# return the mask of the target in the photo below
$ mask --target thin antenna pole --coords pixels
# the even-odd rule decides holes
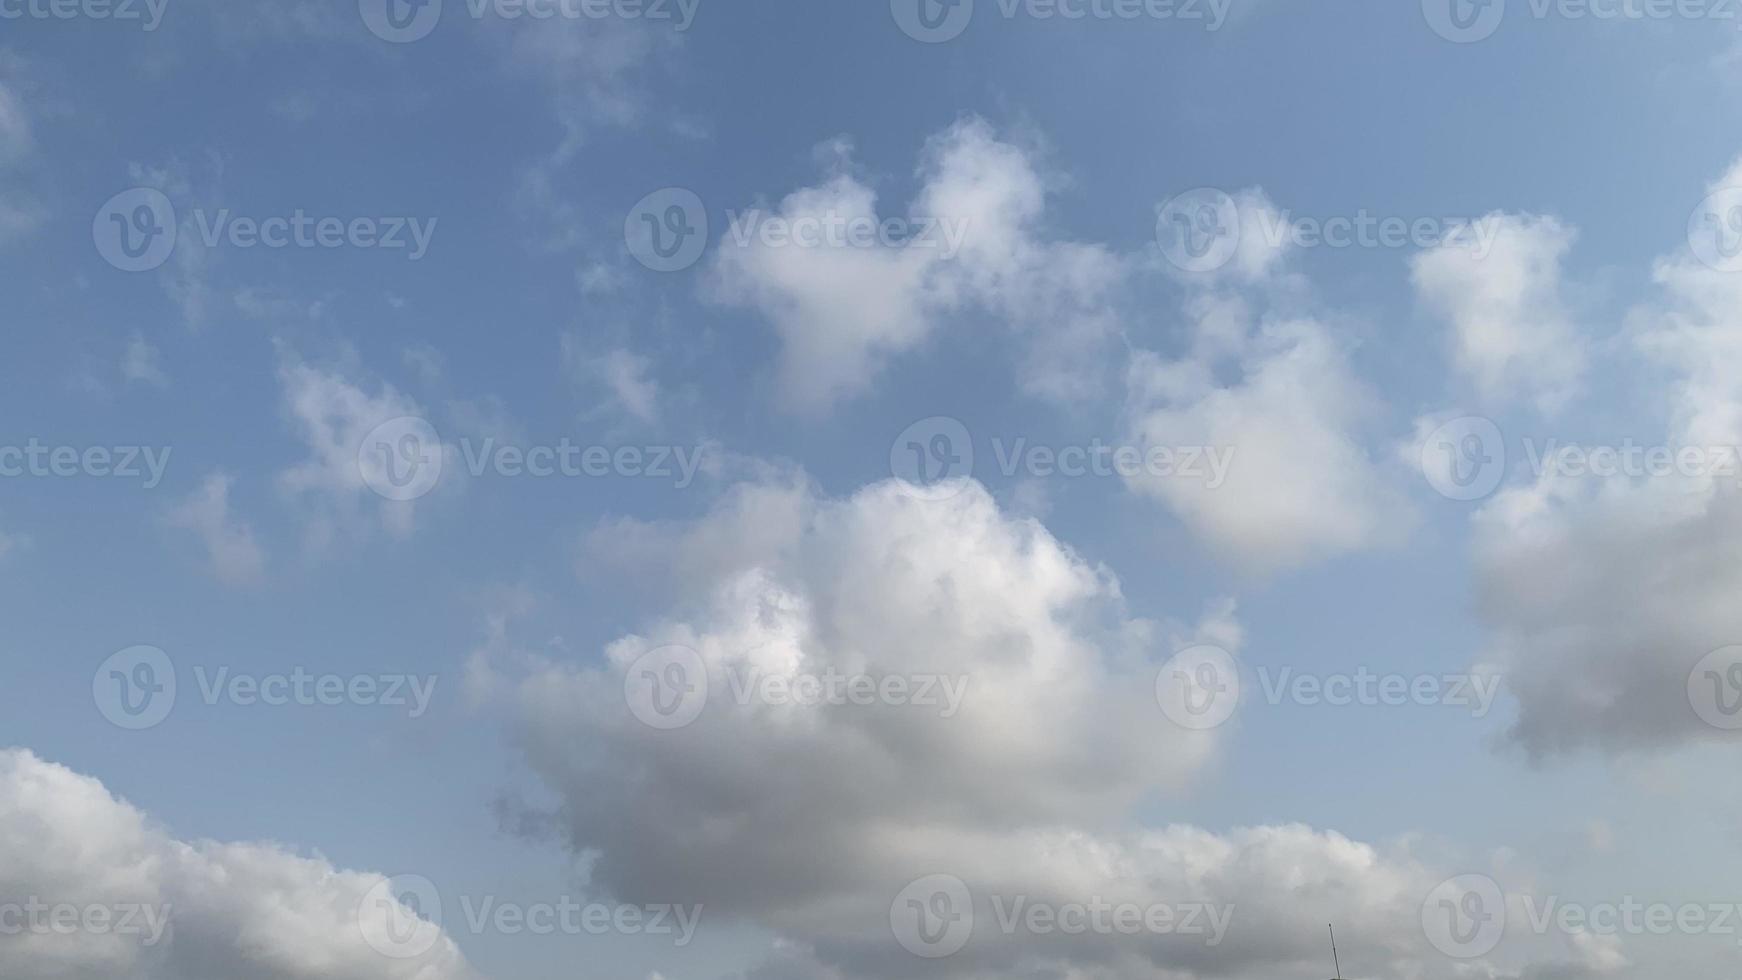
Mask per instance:
[[[1341,980],[1340,961],[1337,951],[1334,932],[1334,925],[1329,926],[1334,963],[1336,972],[1335,976],[1337,980]]]

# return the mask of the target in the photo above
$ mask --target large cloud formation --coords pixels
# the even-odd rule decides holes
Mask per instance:
[[[7,913],[0,927],[0,975],[13,980],[226,980],[473,980],[475,976],[454,944],[442,935],[413,936],[428,951],[419,956],[384,955],[414,948],[366,930],[388,927],[388,916],[365,914],[364,900],[388,880],[378,875],[338,870],[323,860],[296,856],[273,845],[178,841],[150,823],[140,811],[113,796],[98,782],[20,750],[0,750],[0,896]],[[421,931],[436,929],[401,909],[402,921]],[[31,912],[32,904],[52,910]]]
[[[561,798],[554,811],[521,813],[519,826],[546,830],[585,858],[597,887],[628,903],[704,903],[716,920],[754,923],[780,938],[763,976],[1266,977],[1319,969],[1324,923],[1334,918],[1373,975],[1453,976],[1454,967],[1427,947],[1418,915],[1437,878],[1404,844],[1381,848],[1303,826],[1254,827],[1215,833],[1190,826],[1151,826],[1137,816],[1217,757],[1220,731],[1176,724],[1156,703],[1157,672],[1176,650],[1210,643],[1234,654],[1242,639],[1230,604],[1216,604],[1193,626],[1132,619],[1113,576],[1085,561],[1035,521],[1008,517],[977,483],[941,502],[900,481],[872,485],[845,499],[823,496],[802,477],[783,473],[742,485],[694,523],[612,523],[589,541],[589,559],[668,557],[674,607],[643,630],[611,643],[602,664],[569,664],[516,648],[498,631],[471,664],[474,690],[506,706],[532,766]],[[1071,935],[1000,927],[998,901],[1087,902],[1234,908],[1223,941],[1176,934]],[[957,712],[914,703],[801,704],[735,695],[746,675],[797,679],[831,672],[877,678],[940,674],[967,682]],[[948,874],[966,884],[977,925],[963,948],[936,960],[915,957],[892,930],[892,903],[912,881]],[[673,645],[694,653],[689,724],[654,727],[630,706],[648,663],[666,673]]]
[[[1735,738],[1742,719],[1732,726],[1724,713],[1742,693],[1735,682],[1737,658],[1714,653],[1742,642],[1742,563],[1742,480],[1733,455],[1742,442],[1742,277],[1712,268],[1687,251],[1658,262],[1654,278],[1663,295],[1659,304],[1636,311],[1629,332],[1640,362],[1667,380],[1655,390],[1668,391],[1665,448],[1695,450],[1706,463],[1668,474],[1571,475],[1550,469],[1529,481],[1503,489],[1474,519],[1481,608],[1493,632],[1488,658],[1507,675],[1521,705],[1513,739],[1534,755],[1545,756],[1591,748],[1612,753],[1671,747],[1689,742]],[[1712,190],[1742,186],[1742,164],[1736,165]]]

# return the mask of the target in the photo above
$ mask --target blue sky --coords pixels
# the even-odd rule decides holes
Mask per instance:
[[[154,899],[184,915],[169,946],[0,935],[0,973],[193,980],[244,970],[266,977],[1277,977],[1321,971],[1323,921],[1337,917],[1349,977],[1647,977],[1735,964],[1735,932],[1529,928],[1539,902],[1734,905],[1734,756],[1742,619],[1734,610],[1742,311],[1738,11],[1451,1],[1485,36],[1462,43],[1436,33],[1447,3],[1232,1],[1212,29],[1207,1],[1156,16],[1059,18],[979,0],[960,34],[929,44],[903,32],[914,2],[699,4],[687,25],[620,4],[542,20],[447,0],[426,37],[378,37],[382,1],[167,2],[159,24],[94,16],[103,6],[0,3],[0,256],[12,353],[0,391],[0,658],[0,842],[24,870],[0,873],[0,903],[53,893],[85,906]],[[740,669],[965,678],[963,712],[732,702],[725,683]],[[994,902],[1015,893],[1059,907],[1101,896],[1234,909],[1227,939],[1000,931]],[[527,934],[468,926],[461,907],[502,902],[704,906],[693,943],[655,935]],[[201,681],[234,677],[432,678],[427,705],[203,703]],[[1327,704],[1274,689],[1281,670],[1319,682],[1359,673],[1498,686],[1494,704]],[[964,948],[920,956],[890,912],[904,886],[940,875],[965,883],[978,928]],[[713,681],[702,720],[672,732],[641,724],[633,691],[647,652],[679,648]],[[434,883],[444,911],[418,955],[387,954],[355,913],[384,875]],[[110,656],[141,644],[164,652],[178,681],[173,711],[141,731],[104,717]],[[1175,655],[1207,645],[1238,666],[1239,694],[1223,724],[1196,731],[1164,710]],[[1000,465],[1021,446],[1167,448],[1229,469],[1062,476],[1044,464]],[[1495,882],[1512,928],[1492,949],[1447,942],[1422,915],[1446,880]],[[708,233],[684,267],[662,272],[633,233],[672,205]],[[1478,500],[1435,491],[1469,453],[1470,419],[1492,420],[1504,456]],[[1328,248],[1300,231],[1359,217],[1429,228],[1436,241]],[[1637,446],[1697,455],[1698,465],[1583,472],[1557,449]],[[141,272],[116,267],[115,218],[177,227],[174,249]],[[905,228],[857,245],[796,246],[765,233],[812,219]],[[261,246],[246,226],[296,218],[334,219],[331,246]],[[603,470],[529,477],[501,449],[608,453]],[[898,461],[944,432],[974,463],[938,484]],[[140,870],[124,889],[81,865],[80,847],[33,847],[43,825]],[[1212,264],[1194,264],[1171,230],[1209,201]],[[91,448],[165,460],[160,477],[98,474]],[[66,476],[23,464],[30,446],[79,452]],[[393,461],[418,458],[428,481],[394,500]],[[1473,223],[1485,245],[1437,240]]]

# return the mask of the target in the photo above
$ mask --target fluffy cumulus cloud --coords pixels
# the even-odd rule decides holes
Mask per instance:
[[[1007,516],[977,484],[946,500],[923,500],[898,481],[871,486],[845,499],[827,497],[789,473],[742,484],[697,522],[608,525],[589,540],[589,560],[607,566],[621,553],[645,576],[650,555],[674,555],[666,577],[673,608],[608,646],[602,663],[564,663],[514,646],[500,627],[472,661],[472,689],[508,709],[529,762],[562,800],[553,810],[519,813],[516,825],[547,831],[584,857],[596,886],[626,902],[703,904],[718,921],[752,922],[778,938],[758,977],[1264,977],[1320,969],[1325,920],[1337,919],[1373,975],[1453,976],[1423,939],[1419,908],[1438,880],[1403,844],[1381,848],[1303,826],[1248,827],[1220,833],[1183,825],[1150,827],[1134,816],[1217,759],[1219,731],[1182,728],[1157,705],[1156,676],[1175,651],[1207,643],[1237,653],[1242,637],[1230,604],[1216,604],[1192,625],[1151,622],[1127,614],[1117,580],[1058,541],[1039,522]],[[1197,921],[1207,934],[1221,921],[1220,941],[1158,930],[1098,936],[1001,925],[1018,896],[1047,907],[1099,901],[1134,908],[1214,908]],[[933,960],[913,955],[890,915],[910,883],[937,874],[961,880],[975,925],[961,950]],[[962,695],[801,702],[767,692],[802,689],[803,677],[942,678]],[[648,674],[680,723],[649,724]]]
[[[387,880],[377,875],[339,870],[323,860],[297,856],[273,845],[178,841],[154,825],[138,810],[113,796],[99,783],[19,749],[0,751],[0,894],[8,916],[0,935],[0,975],[17,980],[212,980],[241,976],[269,980],[472,980],[476,976],[451,941],[431,934],[427,952],[415,957],[387,956],[376,948],[399,951],[383,933],[372,943],[367,929],[386,926],[387,917],[367,914],[365,900]]]
[[[1735,602],[1742,578],[1735,556],[1742,547],[1742,496],[1733,456],[1742,441],[1742,278],[1717,271],[1685,252],[1659,261],[1655,273],[1661,300],[1636,312],[1629,331],[1642,360],[1669,381],[1653,380],[1655,390],[1669,392],[1663,446],[1691,452],[1698,465],[1587,476],[1549,469],[1536,479],[1504,488],[1474,519],[1482,610],[1493,632],[1488,658],[1508,674],[1521,708],[1512,736],[1538,756],[1591,748],[1617,753],[1735,736],[1742,661],[1719,652],[1742,641],[1742,607]],[[1742,183],[1740,164],[1715,187]]]
[[[768,318],[780,338],[780,385],[791,404],[804,409],[823,408],[866,391],[888,361],[925,343],[942,325],[964,323],[975,314],[1005,323],[1021,340],[1021,380],[1030,391],[1070,401],[1100,391],[1105,356],[1118,324],[1107,294],[1125,276],[1127,262],[1101,246],[1051,240],[1043,229],[1047,184],[1027,151],[1000,139],[988,123],[967,118],[928,141],[919,170],[922,188],[906,213],[880,214],[876,192],[850,171],[841,155],[826,181],[788,194],[773,210],[745,210],[722,236],[714,270],[715,295],[725,302],[749,306]],[[803,241],[768,236],[766,229],[799,229]],[[880,228],[893,219],[892,232],[854,237],[853,229]]]
[[[1265,246],[1210,276],[1185,276],[1187,341],[1177,357],[1138,351],[1128,368],[1127,426],[1131,445],[1215,452],[1232,460],[1221,482],[1148,473],[1128,477],[1131,489],[1166,504],[1215,554],[1252,573],[1266,573],[1400,540],[1413,519],[1397,487],[1402,475],[1373,458],[1361,436],[1379,417],[1382,406],[1351,368],[1345,343],[1330,323],[1306,311],[1304,284],[1281,269],[1286,249]],[[1261,225],[1280,220],[1260,191],[1241,195],[1240,211],[1246,224]]]
[[[1455,367],[1473,384],[1479,396],[1491,404],[1528,399],[1547,412],[1561,408],[1576,393],[1587,363],[1584,341],[1576,327],[1563,294],[1561,265],[1576,236],[1572,230],[1553,218],[1495,213],[1481,219],[1494,238],[1492,248],[1480,253],[1462,244],[1446,244],[1418,255],[1413,261],[1413,281],[1424,304],[1448,324]]]

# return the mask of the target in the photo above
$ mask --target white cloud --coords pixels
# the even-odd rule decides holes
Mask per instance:
[[[226,475],[220,473],[209,476],[197,491],[173,508],[168,519],[172,526],[191,530],[200,538],[217,577],[226,584],[241,585],[258,581],[264,569],[264,556],[255,539],[252,527],[248,523],[232,517],[228,496],[233,481]]]
[[[780,938],[768,963],[748,976],[779,977],[948,977],[1268,977],[1319,968],[1325,921],[1336,919],[1372,975],[1451,977],[1420,931],[1420,905],[1439,879],[1403,846],[1379,848],[1301,826],[1249,827],[1218,834],[1189,826],[1141,827],[1136,808],[1188,780],[1216,757],[1218,734],[1181,730],[1156,705],[1157,670],[1175,650],[1200,641],[1238,651],[1242,636],[1230,603],[1215,607],[1195,626],[1166,626],[1127,615],[1117,580],[1072,552],[1036,521],[1007,517],[977,484],[943,503],[920,500],[895,481],[869,487],[846,499],[825,498],[799,476],[743,484],[695,523],[617,523],[593,536],[588,559],[609,568],[618,556],[646,574],[651,562],[668,565],[669,614],[608,646],[604,664],[575,665],[513,648],[500,620],[469,667],[473,694],[506,704],[532,766],[560,796],[561,806],[524,824],[550,828],[585,859],[595,886],[628,902],[700,902],[723,920],[753,923]],[[1237,908],[1226,942],[1216,948],[1186,937],[1000,934],[991,896],[1055,903],[1100,899],[1144,905],[1197,902]],[[735,676],[751,668],[788,678],[834,671],[883,677],[926,673],[967,678],[966,696],[954,717],[916,704],[821,708],[738,700],[732,693]],[[922,964],[891,937],[890,904],[910,880],[942,872],[969,882],[981,923],[968,947],[948,960]],[[693,725],[658,731],[633,718],[623,692],[642,653],[674,643],[698,652],[710,693]]]
[[[61,907],[109,909],[116,917],[135,907],[137,932],[122,932],[114,926],[65,933],[46,928],[15,930],[16,916],[0,939],[0,974],[19,980],[189,980],[194,977],[248,977],[268,980],[471,980],[475,975],[450,939],[432,936],[430,952],[414,958],[385,957],[368,943],[365,930],[387,923],[358,913],[367,894],[384,880],[378,875],[337,869],[323,859],[299,857],[275,845],[186,842],[172,838],[132,806],[111,796],[100,783],[20,750],[0,750],[0,897],[20,904],[32,898]]]
[[[1022,343],[1021,381],[1030,391],[1061,399],[1081,399],[1100,392],[1108,345],[1118,326],[1106,294],[1125,277],[1126,262],[1100,246],[1045,240],[1040,227],[1047,189],[1031,158],[1016,145],[1000,141],[986,121],[969,118],[930,139],[919,170],[925,185],[904,219],[935,223],[930,233],[902,243],[882,241],[866,246],[767,244],[748,220],[739,224],[751,234],[741,243],[731,227],[722,235],[713,271],[717,299],[755,308],[771,321],[781,341],[779,379],[786,400],[799,409],[822,409],[866,391],[890,360],[925,343],[941,324],[977,312],[1005,322]],[[881,223],[875,191],[844,169],[844,144],[835,144],[837,170],[822,184],[792,192],[767,216],[790,222],[805,219]]]
[[[1493,213],[1480,220],[1492,229],[1493,247],[1483,255],[1462,244],[1446,244],[1418,255],[1412,261],[1414,283],[1422,301],[1449,324],[1455,366],[1473,382],[1479,395],[1492,404],[1528,398],[1544,411],[1558,410],[1576,393],[1587,366],[1586,342],[1576,327],[1563,295],[1561,264],[1577,235],[1554,218]]]
[[[1352,369],[1343,345],[1329,325],[1316,316],[1288,312],[1301,305],[1305,284],[1278,265],[1284,252],[1264,246],[1209,280],[1187,276],[1188,351],[1175,359],[1140,350],[1133,355],[1127,377],[1126,425],[1132,445],[1211,450],[1232,458],[1224,482],[1146,474],[1127,479],[1131,489],[1166,504],[1217,557],[1249,572],[1264,573],[1295,567],[1348,552],[1395,543],[1406,534],[1414,518],[1396,485],[1400,476],[1374,460],[1359,434],[1379,416],[1381,405]],[[1280,220],[1268,199],[1255,189],[1240,196],[1240,213],[1249,227]]]
[[[1715,650],[1742,642],[1742,569],[1733,558],[1742,548],[1742,490],[1732,476],[1578,477],[1550,471],[1530,483],[1504,488],[1473,519],[1481,612],[1492,632],[1486,657],[1507,674],[1520,705],[1512,739],[1537,756],[1594,748],[1611,753],[1670,747],[1691,741],[1735,738],[1703,719],[1688,685],[1698,663]],[[1659,262],[1654,275],[1664,297],[1657,307],[1637,311],[1630,330],[1644,362],[1669,371],[1666,446],[1705,448],[1742,446],[1742,279],[1707,267],[1685,252]],[[1713,188],[1742,182],[1741,164]]]

